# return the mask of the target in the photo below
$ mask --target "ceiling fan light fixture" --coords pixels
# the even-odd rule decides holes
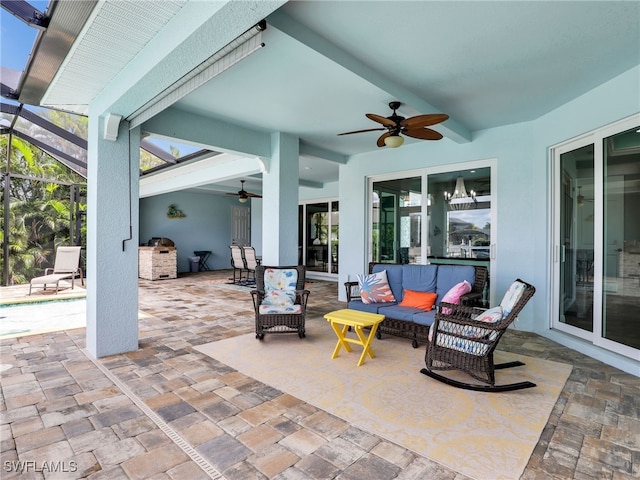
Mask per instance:
[[[384,139],[384,142],[387,147],[394,148],[400,147],[404,142],[404,138],[398,135],[391,135]]]
[[[242,203],[246,203],[248,199],[248,197],[244,197],[242,196],[238,198],[239,202]]]

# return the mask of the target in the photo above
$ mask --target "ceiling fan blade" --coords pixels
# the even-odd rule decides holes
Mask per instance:
[[[384,147],[385,145],[384,141],[387,137],[391,136],[391,134],[390,132],[386,132],[378,138],[377,142],[377,146],[380,147]]]
[[[225,193],[225,195],[232,196],[239,196],[239,193]]]
[[[423,115],[419,115],[402,120],[400,123],[401,126],[409,128],[414,128],[423,127],[440,123],[448,119],[450,117],[445,114],[427,114]]]
[[[339,136],[353,134],[368,132],[375,131],[385,130],[385,128],[371,128],[373,129],[368,129],[353,131],[336,134]]]
[[[426,128],[415,128],[411,129],[407,129],[402,131],[403,134],[413,138],[421,139],[426,140],[439,140],[443,138],[443,135],[436,131]]]
[[[246,192],[245,193],[246,197],[258,198],[262,198],[262,195]]]
[[[366,116],[368,118],[383,125],[393,127],[397,126],[396,122],[385,117],[379,115],[367,113]]]

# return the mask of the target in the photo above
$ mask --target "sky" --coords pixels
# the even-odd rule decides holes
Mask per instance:
[[[29,26],[3,8],[0,8],[0,65],[14,70],[23,71],[37,35],[38,29]],[[32,1],[28,2],[35,8],[41,11],[45,11],[49,1]]]

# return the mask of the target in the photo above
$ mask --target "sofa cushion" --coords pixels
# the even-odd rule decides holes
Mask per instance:
[[[353,300],[348,303],[348,308],[365,312],[372,313],[378,313],[379,308],[382,306],[387,306],[391,304],[385,303],[380,303],[366,304],[362,302],[363,301],[359,300]]]
[[[413,317],[415,313],[423,312],[424,311],[416,308],[402,307],[398,305],[394,305],[388,306],[384,305],[379,308],[377,313],[382,314],[391,319],[400,320],[411,322],[413,321]]]
[[[402,299],[403,289],[403,266],[394,264],[377,264],[373,266],[372,274],[386,270],[387,274],[387,281],[396,300],[398,301]]]
[[[455,285],[465,280],[473,285],[475,281],[475,269],[473,266],[451,265],[438,265],[436,293],[438,293],[438,300],[436,301],[436,305],[440,303],[447,292]]]
[[[367,275],[357,275],[362,301],[367,304],[376,303],[382,303],[395,302],[396,300],[388,284],[386,270]]]
[[[402,265],[402,286],[403,290],[411,290],[421,292],[436,292],[436,278],[438,270],[438,265]]]
[[[427,312],[423,311],[414,314],[412,318],[413,322],[420,325],[429,326],[433,324],[435,318],[436,310],[432,310]]]
[[[405,289],[402,301],[399,304],[399,306],[416,308],[427,311],[432,310],[434,304],[438,294],[434,292],[424,292]]]

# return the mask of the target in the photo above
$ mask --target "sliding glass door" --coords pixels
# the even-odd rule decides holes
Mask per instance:
[[[339,201],[329,201],[299,205],[300,231],[305,233],[299,236],[300,248],[302,260],[308,271],[332,274],[337,274],[338,270],[339,213]]]
[[[374,182],[372,196],[372,261],[382,263],[422,263],[421,241],[422,237],[422,197],[421,176]]]
[[[487,266],[490,270],[495,260],[495,196],[492,192],[495,170],[495,160],[480,161],[383,176],[370,178],[370,210],[369,261],[382,263],[425,264],[463,264]]]
[[[580,337],[600,346],[634,358],[640,358],[640,326],[638,322],[640,307],[640,184],[640,120],[633,118],[554,148],[553,153],[555,181],[554,262],[554,300],[553,327]]]

